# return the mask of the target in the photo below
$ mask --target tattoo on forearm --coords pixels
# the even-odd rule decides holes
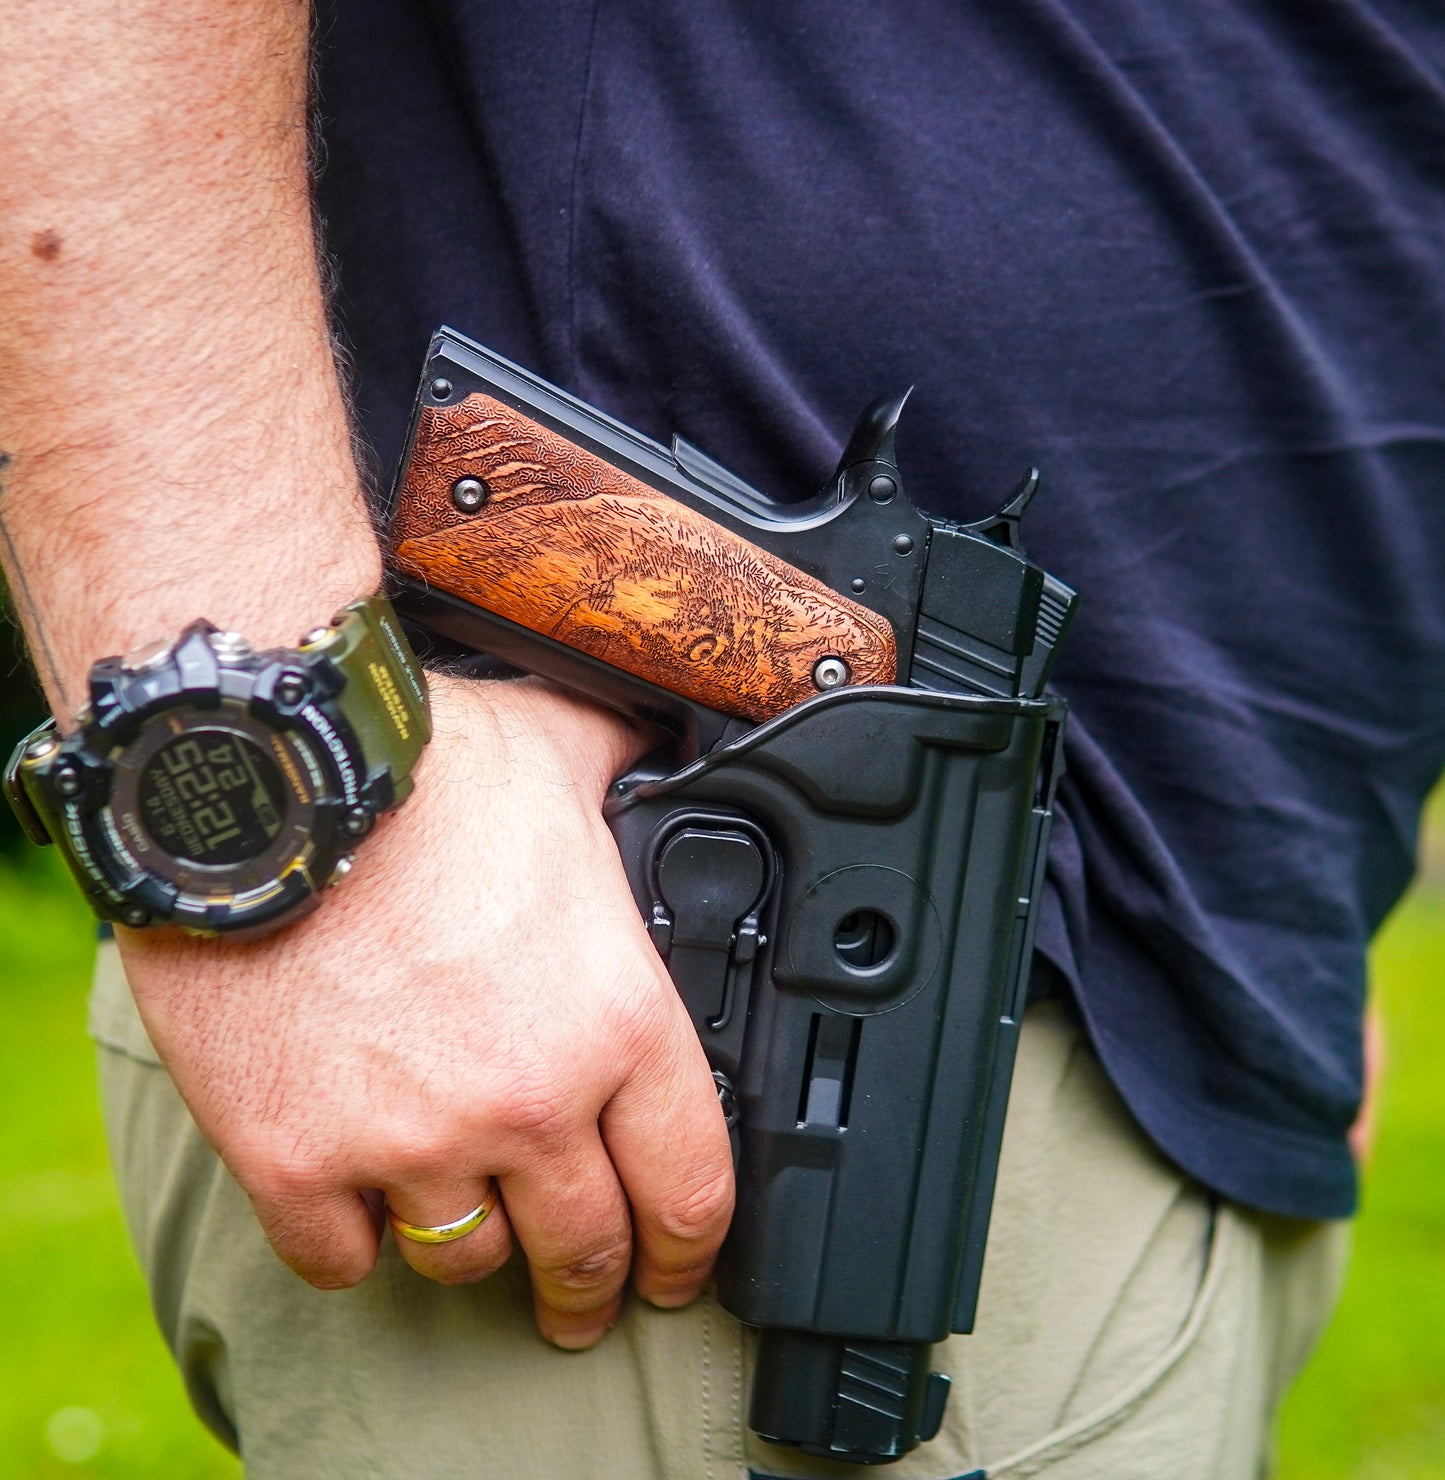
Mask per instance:
[[[0,563],[4,566],[12,602],[28,642],[30,652],[43,685],[57,697],[64,712],[58,717],[63,721],[72,717],[75,711],[39,613],[31,596],[24,572],[7,523],[4,479],[11,463],[10,455],[0,449]]]

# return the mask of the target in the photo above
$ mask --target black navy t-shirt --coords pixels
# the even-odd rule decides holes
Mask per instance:
[[[1285,1214],[1343,1216],[1356,1198],[1345,1134],[1358,1107],[1365,944],[1411,876],[1419,808],[1445,753],[1445,8],[1399,0],[1014,0],[831,0],[345,0],[321,27],[326,212],[364,423],[384,465],[395,459],[429,332],[444,320],[658,438],[677,431],[779,498],[816,490],[859,408],[877,393],[916,383],[898,443],[910,494],[931,513],[972,519],[992,510],[1030,462],[1046,477],[1025,529],[1031,553],[1084,595],[1056,681],[1073,712],[1039,948],[1068,976],[1107,1069],[1139,1121],[1178,1164],[1224,1194]]]

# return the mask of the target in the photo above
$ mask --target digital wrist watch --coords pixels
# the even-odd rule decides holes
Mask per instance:
[[[349,871],[354,850],[381,814],[402,802],[412,789],[412,770],[431,733],[425,680],[389,602],[379,595],[351,604],[294,648],[255,652],[243,638],[202,621],[191,624],[175,643],[97,662],[90,672],[89,702],[74,733],[64,738],[50,719],[17,746],[5,774],[5,795],[32,841],[56,844],[98,916],[133,928],[170,923],[196,934],[262,932],[282,926],[315,905],[319,892]]]

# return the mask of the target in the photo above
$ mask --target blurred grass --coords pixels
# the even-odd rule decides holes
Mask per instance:
[[[84,998],[94,935],[89,918],[50,855],[31,854],[21,870],[0,857],[0,1332],[0,1480],[53,1480],[65,1476],[235,1480],[240,1468],[192,1419],[152,1321],[112,1191],[95,1104],[91,1055],[84,1033]],[[1445,1061],[1445,1006],[1436,997],[1445,957],[1445,797],[1441,794],[1422,885],[1392,919],[1376,948],[1373,968],[1389,1046],[1375,1150],[1345,1298],[1326,1340],[1285,1407],[1279,1480],[1445,1480]]]
[[[49,854],[28,861],[23,872],[0,858],[0,1269],[0,1473],[4,1480],[54,1480],[62,1476],[163,1477],[167,1480],[235,1480],[240,1466],[193,1420],[155,1327],[117,1207],[98,1118],[90,1048],[84,1032],[85,994],[94,942],[93,920]]]
[[[1376,1143],[1368,1169],[1346,1292],[1332,1326],[1287,1403],[1282,1417],[1280,1480],[1445,1480],[1445,1147],[1445,1005],[1440,990],[1445,972],[1445,795],[1444,790],[1434,798],[1420,884],[1387,924],[1371,954],[1374,995],[1385,1028],[1385,1062],[1379,1095]]]

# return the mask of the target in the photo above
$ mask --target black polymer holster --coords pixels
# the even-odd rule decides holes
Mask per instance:
[[[1017,527],[1034,475],[999,516],[966,527],[925,519],[905,498],[893,446],[902,397],[877,402],[864,414],[825,492],[807,504],[776,504],[680,440],[667,450],[447,330],[435,340],[422,383],[478,387],[782,558],[887,616],[898,638],[898,684],[832,688],[752,727],[709,711],[440,590],[404,580],[397,606],[433,631],[668,727],[676,742],[613,784],[605,807],[635,898],[705,1048],[732,1136],[737,1172],[737,1209],[716,1271],[720,1304],[761,1333],[748,1421],[764,1438],[844,1461],[893,1461],[938,1431],[949,1380],[931,1370],[930,1344],[972,1328],[1062,749],[1065,704],[1043,691],[1075,594],[1024,556]]]

